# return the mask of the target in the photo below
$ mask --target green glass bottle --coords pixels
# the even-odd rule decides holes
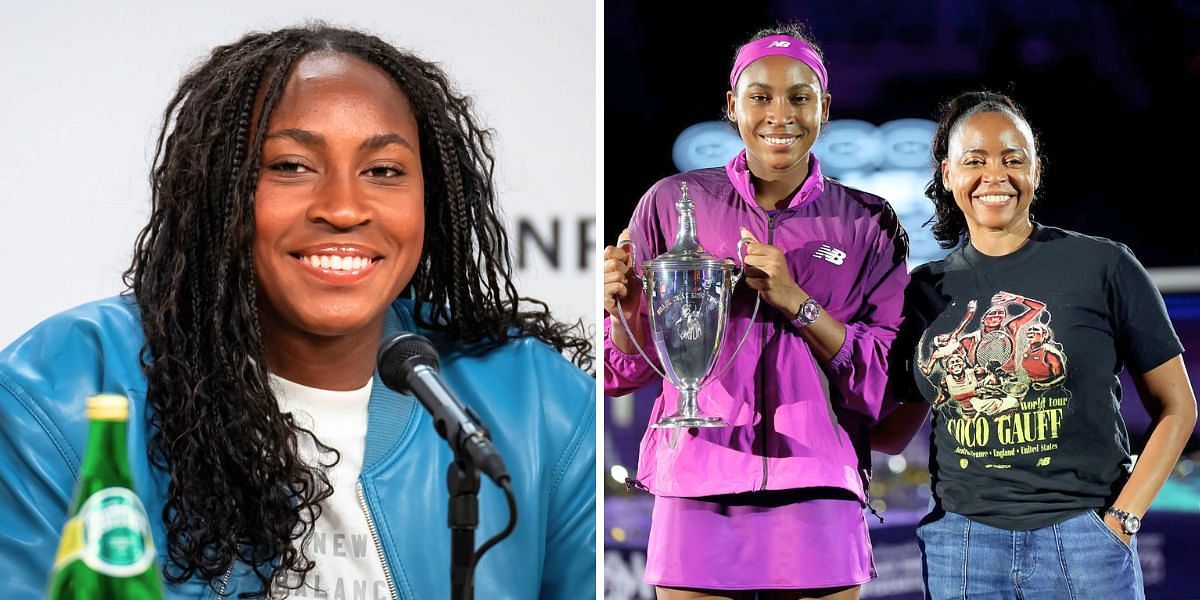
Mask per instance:
[[[88,444],[69,520],[64,527],[53,569],[48,594],[49,600],[158,600],[163,598],[152,535],[144,506],[134,493],[126,446],[129,407],[127,397],[107,394],[90,397],[87,401],[87,416],[90,422]]]

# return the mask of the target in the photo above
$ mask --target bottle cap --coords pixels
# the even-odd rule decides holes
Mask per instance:
[[[116,394],[101,394],[89,397],[86,402],[87,419],[92,420],[115,421],[128,421],[128,399],[124,396]]]

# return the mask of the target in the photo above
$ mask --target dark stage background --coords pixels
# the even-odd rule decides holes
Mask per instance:
[[[933,119],[939,104],[960,92],[983,87],[1010,94],[1023,105],[1040,138],[1044,162],[1043,196],[1032,212],[1040,223],[1116,239],[1130,246],[1147,267],[1200,265],[1193,206],[1199,195],[1190,179],[1200,128],[1196,100],[1200,95],[1200,2],[1179,0],[1103,4],[1075,1],[960,2],[945,0],[878,2],[738,2],[697,10],[694,3],[612,1],[604,4],[604,244],[613,243],[643,192],[657,179],[676,172],[671,157],[672,142],[689,124],[720,119],[734,50],[757,29],[783,19],[805,21],[825,52],[832,96],[831,119],[859,119],[878,124],[901,118]]]

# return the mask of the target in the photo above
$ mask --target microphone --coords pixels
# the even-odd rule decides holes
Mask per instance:
[[[385,385],[400,393],[415,396],[433,417],[436,430],[450,445],[457,455],[465,453],[476,467],[499,485],[510,477],[499,454],[477,416],[471,409],[460,402],[438,374],[439,359],[436,349],[428,339],[418,334],[405,332],[384,343],[379,350],[377,363],[380,376]]]

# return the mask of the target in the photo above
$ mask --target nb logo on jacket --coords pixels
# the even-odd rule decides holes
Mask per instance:
[[[814,253],[813,257],[823,259],[835,265],[842,265],[847,255],[844,251],[832,247],[828,245],[823,245]]]

